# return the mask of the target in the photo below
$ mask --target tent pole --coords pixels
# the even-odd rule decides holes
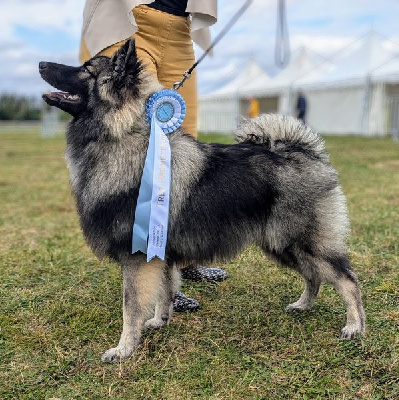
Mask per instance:
[[[294,85],[290,84],[288,92],[288,102],[287,115],[291,116],[292,114],[292,108],[293,90],[293,86]]]
[[[370,106],[371,84],[371,76],[369,73],[366,78],[366,80],[364,88],[365,88],[363,104],[363,108],[361,124],[361,133],[364,134],[369,134],[369,128],[370,110]]]

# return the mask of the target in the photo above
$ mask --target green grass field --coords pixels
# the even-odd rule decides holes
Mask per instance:
[[[201,301],[201,309],[195,314],[175,314],[170,326],[162,330],[145,333],[141,345],[132,359],[119,365],[103,365],[100,360],[101,353],[118,342],[121,326],[121,281],[119,268],[109,262],[96,260],[87,247],[80,230],[68,183],[68,176],[64,158],[65,141],[63,136],[42,140],[37,133],[0,133],[0,269],[0,399],[166,399],[170,400],[215,399],[399,399],[399,145],[386,138],[327,137],[326,141],[333,165],[338,169],[347,198],[352,229],[350,240],[350,256],[362,286],[367,319],[367,335],[365,339],[348,342],[338,340],[337,336],[345,323],[345,308],[342,300],[331,287],[323,286],[314,310],[289,316],[283,308],[302,293],[302,284],[299,276],[270,262],[255,248],[248,249],[238,258],[223,266],[230,274],[230,279],[219,285],[184,283],[183,291]]]

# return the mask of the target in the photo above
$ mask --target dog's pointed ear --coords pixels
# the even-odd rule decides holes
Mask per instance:
[[[137,80],[138,75],[142,67],[140,61],[138,60],[135,45],[135,41],[132,39],[128,39],[125,43],[113,56],[111,59],[114,69],[114,77],[116,81],[127,86],[134,84]]]

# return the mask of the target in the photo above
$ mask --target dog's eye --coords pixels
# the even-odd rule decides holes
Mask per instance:
[[[90,66],[82,66],[82,72],[86,73],[92,76],[94,76],[92,69]]]

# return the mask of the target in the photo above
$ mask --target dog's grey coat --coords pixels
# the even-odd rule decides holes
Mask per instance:
[[[312,307],[322,281],[331,282],[346,300],[348,311],[348,321],[340,336],[351,339],[356,333],[364,334],[364,313],[356,277],[349,267],[346,242],[348,227],[345,201],[336,172],[331,165],[322,140],[313,130],[294,118],[275,115],[264,115],[244,123],[238,128],[236,145],[201,144],[180,129],[169,136],[172,156],[172,170],[169,230],[167,248],[168,266],[155,268],[145,264],[142,256],[130,254],[134,213],[149,136],[149,126],[145,123],[144,104],[149,95],[160,88],[143,70],[135,55],[134,42],[130,41],[111,59],[96,56],[85,67],[91,74],[87,77],[84,70],[62,70],[63,66],[48,64],[41,70],[43,78],[55,86],[79,95],[81,104],[69,105],[47,97],[48,102],[70,112],[76,118],[70,123],[67,135],[67,159],[83,232],[90,246],[99,257],[109,256],[122,264],[124,273],[124,328],[119,346],[105,354],[104,360],[108,361],[129,356],[138,342],[145,317],[143,310],[158,298],[155,316],[147,326],[156,328],[169,320],[171,295],[177,287],[175,273],[170,272],[173,264],[204,263],[232,258],[250,244],[258,245],[268,255],[282,264],[298,270],[305,280],[305,291],[298,301],[288,306],[288,310],[300,310]],[[144,292],[140,280],[152,275],[153,279]],[[133,308],[136,316],[132,319]]]

